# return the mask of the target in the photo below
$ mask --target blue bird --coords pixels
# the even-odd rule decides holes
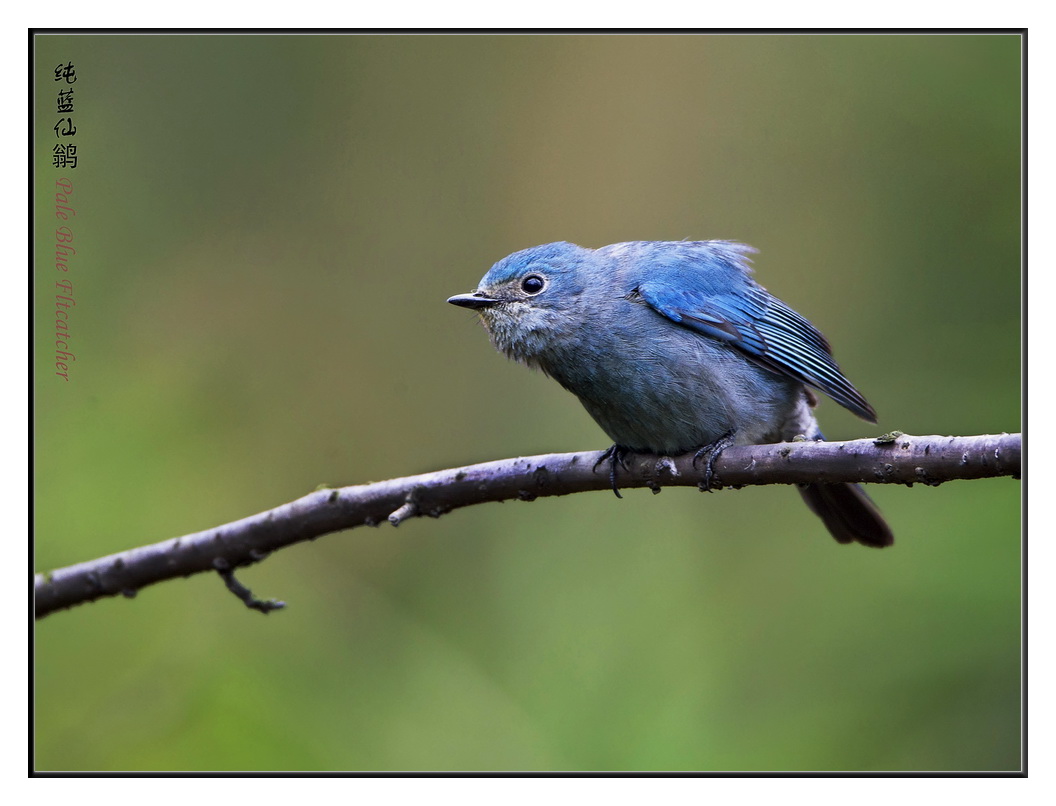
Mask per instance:
[[[450,297],[449,303],[477,311],[496,349],[513,359],[544,372],[574,394],[615,444],[606,453],[615,487],[615,466],[628,451],[674,456],[691,450],[707,460],[705,480],[709,484],[714,458],[728,446],[781,442],[796,438],[823,439],[812,410],[818,401],[809,388],[818,389],[861,418],[876,423],[876,412],[839,370],[825,338],[813,325],[753,280],[748,256],[754,248],[728,241],[622,242],[593,250],[561,241],[513,253],[491,267],[474,292]],[[893,544],[892,532],[873,503],[857,484],[819,482],[799,486],[802,497],[839,542],[881,547]]]

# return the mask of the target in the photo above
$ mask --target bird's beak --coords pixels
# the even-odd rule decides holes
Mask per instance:
[[[447,301],[451,304],[466,308],[478,310],[497,304],[499,300],[487,296],[479,291],[452,296]]]

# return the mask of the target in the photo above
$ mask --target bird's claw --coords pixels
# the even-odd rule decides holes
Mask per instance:
[[[703,480],[700,486],[702,490],[710,492],[715,485],[716,481],[714,470],[714,463],[723,450],[734,443],[735,430],[731,429],[714,441],[700,448],[694,456],[693,465],[696,469],[701,459],[706,457]]]
[[[593,468],[595,472],[599,466],[608,460],[609,468],[610,483],[613,491],[617,498],[622,498],[616,483],[616,468],[618,464],[626,470],[628,469],[624,459],[630,450],[624,447],[614,444],[603,452],[595,464]]]

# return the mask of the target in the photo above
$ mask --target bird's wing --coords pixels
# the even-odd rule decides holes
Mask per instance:
[[[808,321],[747,277],[747,272],[735,279],[731,292],[716,293],[713,284],[694,283],[693,272],[679,272],[671,281],[655,276],[637,286],[637,292],[646,303],[661,315],[698,333],[727,343],[766,368],[815,387],[863,419],[876,423],[875,410],[843,375],[832,357],[830,347],[824,336]]]

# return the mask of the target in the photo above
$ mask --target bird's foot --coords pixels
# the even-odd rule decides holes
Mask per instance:
[[[711,443],[700,448],[696,453],[693,460],[693,465],[696,469],[701,459],[705,459],[704,477],[700,486],[703,491],[711,491],[716,481],[714,470],[714,463],[723,450],[734,443],[736,430],[731,429]]]
[[[614,444],[611,447],[604,451],[595,464],[593,468],[595,472],[599,466],[607,461],[609,464],[609,473],[612,489],[617,498],[622,498],[617,486],[616,479],[616,468],[618,463],[625,470],[629,469],[623,459],[632,451],[628,448]]]

